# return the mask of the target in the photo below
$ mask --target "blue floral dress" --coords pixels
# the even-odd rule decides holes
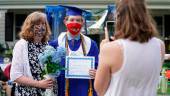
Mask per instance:
[[[41,67],[39,63],[38,57],[39,53],[42,53],[43,52],[45,47],[48,44],[44,43],[35,43],[29,42],[28,45],[28,55],[30,67],[31,72],[34,80],[41,80],[43,79],[41,75],[42,74],[42,70]],[[42,95],[45,90],[46,89],[42,89],[28,86],[21,85],[17,85],[19,86],[16,86],[15,91],[17,93],[14,93],[18,96],[42,96]]]

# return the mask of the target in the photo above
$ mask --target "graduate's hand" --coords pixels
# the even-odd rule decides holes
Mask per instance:
[[[89,72],[90,78],[93,79],[95,78],[96,73],[96,69],[90,69]]]
[[[102,40],[100,44],[100,48],[106,43],[110,42],[109,39],[109,36],[107,28],[105,26],[104,30],[105,28],[105,36],[103,40]],[[110,38],[111,38],[113,42],[115,39],[112,35]]]

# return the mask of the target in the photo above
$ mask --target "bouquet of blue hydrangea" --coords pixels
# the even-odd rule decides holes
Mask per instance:
[[[57,47],[57,49],[56,49],[51,46],[47,45],[45,48],[44,52],[40,53],[38,57],[39,60],[42,67],[42,75],[52,74],[58,76],[61,70],[65,70],[66,69],[62,66],[61,65],[61,61],[64,57],[65,59],[66,53],[66,49],[63,47]]]

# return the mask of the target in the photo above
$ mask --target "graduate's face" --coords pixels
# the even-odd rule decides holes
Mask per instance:
[[[74,36],[79,34],[83,24],[83,20],[82,16],[68,16],[67,18],[66,16],[65,22],[64,22],[67,28],[68,32],[70,32],[73,36],[74,34]]]

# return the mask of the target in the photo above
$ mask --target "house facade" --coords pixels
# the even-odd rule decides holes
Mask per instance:
[[[13,46],[18,39],[18,33],[20,30],[20,28],[27,15],[32,12],[37,10],[44,11],[46,5],[52,5],[56,6],[57,5],[62,4],[80,7],[81,8],[89,10],[103,10],[107,8],[107,5],[112,4],[116,1],[112,0],[0,0],[0,42],[2,43],[6,42],[11,46]],[[147,0],[148,9],[150,10],[152,15],[156,21],[162,39],[165,40],[166,45],[166,49],[169,54],[170,50],[170,26],[169,28],[170,22],[170,0]]]

